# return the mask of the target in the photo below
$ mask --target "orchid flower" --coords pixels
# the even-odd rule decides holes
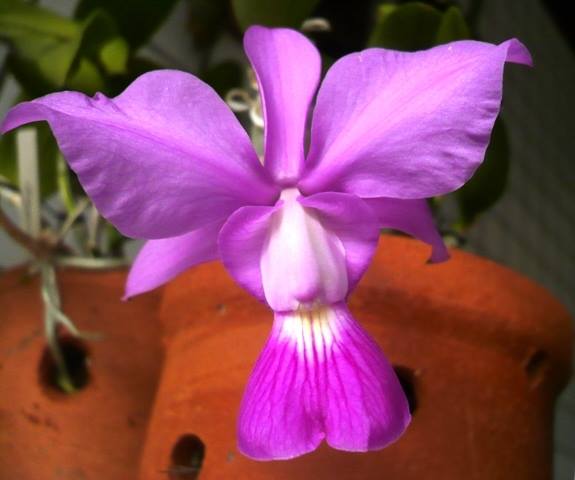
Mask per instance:
[[[330,68],[315,98],[320,76],[320,55],[312,43],[295,31],[254,26],[245,33],[244,47],[258,80],[265,122],[265,149],[261,163],[249,138],[227,106],[208,85],[188,73],[167,70],[145,73],[114,99],[97,93],[93,98],[74,92],[55,93],[13,107],[2,124],[3,133],[28,122],[48,121],[64,155],[99,211],[125,235],[148,240],[136,259],[127,281],[126,298],[153,289],[191,266],[219,258],[238,283],[276,312],[271,334],[252,373],[241,406],[238,426],[239,450],[253,459],[287,459],[312,451],[324,440],[335,449],[360,452],[383,448],[401,435],[410,421],[408,403],[392,367],[374,341],[353,318],[345,302],[369,264],[383,227],[401,230],[432,245],[431,261],[445,260],[448,255],[425,200],[463,186],[482,161],[501,102],[504,62],[531,64],[529,52],[515,39],[497,45],[464,40],[413,54],[376,48],[344,56]],[[307,119],[315,97],[310,129]],[[309,149],[304,145],[309,130]]]

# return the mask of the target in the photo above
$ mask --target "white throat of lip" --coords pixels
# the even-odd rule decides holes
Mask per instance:
[[[285,316],[281,325],[279,339],[291,343],[295,345],[299,354],[304,356],[311,360],[324,361],[327,352],[329,351],[337,336],[338,331],[337,326],[337,319],[333,311],[330,307],[322,305],[317,305],[312,307],[301,307],[297,310]]]

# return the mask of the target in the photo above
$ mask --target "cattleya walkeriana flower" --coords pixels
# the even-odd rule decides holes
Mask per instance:
[[[345,301],[368,266],[382,227],[396,228],[432,245],[432,262],[447,259],[447,252],[434,226],[425,198],[450,192],[462,186],[482,161],[501,102],[504,62],[531,64],[529,53],[516,39],[497,45],[465,40],[412,54],[376,48],[344,56],[331,67],[318,91],[311,121],[309,148],[304,147],[307,117],[320,78],[320,56],[313,44],[295,30],[252,27],[244,35],[245,50],[257,76],[265,120],[265,152],[262,166],[249,138],[226,105],[209,86],[190,74],[170,70],[145,73],[114,99],[98,94],[92,98],[76,92],[56,93],[14,106],[3,123],[3,133],[28,122],[48,121],[67,160],[100,212],[125,235],[147,239],[130,272],[126,290],[127,298],[159,286],[192,265],[219,258],[238,283],[276,312],[272,331],[248,383],[239,418],[239,449],[254,459],[287,459],[314,450],[323,439],[334,448],[351,451],[380,449],[399,437],[410,421],[408,405],[397,378],[377,345],[351,316]]]

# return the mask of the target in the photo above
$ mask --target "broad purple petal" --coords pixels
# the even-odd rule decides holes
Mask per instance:
[[[233,213],[224,225],[219,234],[218,242],[221,259],[226,269],[239,284],[258,299],[265,303],[265,298],[260,267],[260,261],[264,246],[269,234],[272,215],[276,211],[276,207],[245,206]]]
[[[378,217],[380,228],[389,228],[401,231],[410,235],[428,244],[432,247],[432,251],[430,259],[431,262],[441,262],[449,259],[449,254],[441,236],[438,231],[429,205],[425,199],[408,200],[387,198],[374,198],[364,200],[373,210]]]
[[[241,406],[238,428],[239,448],[243,454],[258,460],[289,459],[312,451],[325,439],[330,446],[341,450],[361,452],[383,448],[401,435],[410,421],[408,404],[397,377],[378,346],[352,317],[344,303],[329,307],[323,306],[313,310],[288,313],[276,313],[273,329],[265,347],[252,372]]]
[[[308,197],[300,197],[299,201],[301,205],[316,212],[324,228],[336,235],[341,242],[344,250],[349,292],[353,289],[367,268],[376,249],[380,234],[379,220],[370,207],[361,199],[350,194],[331,192],[324,192]]]
[[[265,152],[264,159],[265,167],[280,184],[293,185],[299,179],[304,159],[304,135],[308,109],[320,78],[321,62],[318,51],[306,37],[295,31],[287,29],[272,29],[254,25],[246,31],[244,38],[244,48],[255,71],[259,85],[265,122]]]
[[[146,292],[162,285],[189,268],[201,263],[217,259],[219,256],[218,252],[217,239],[222,223],[216,222],[180,236],[147,241],[139,252],[130,270],[125,289],[124,299]]]
[[[118,97],[110,99],[98,93],[93,99],[77,92],[60,92],[17,105],[9,113],[2,126],[3,133],[26,123],[44,120],[48,121],[67,160],[100,212],[127,236],[146,238],[162,238],[179,235],[226,217],[241,205],[273,203],[278,194],[261,165],[247,135],[225,104],[210,87],[190,74],[174,71],[155,71],[143,75],[136,80]]]
[[[502,92],[503,68],[506,61],[531,65],[531,59],[525,47],[515,39],[497,46],[475,41],[456,42],[424,51],[411,53],[380,49],[371,49],[348,55],[333,65],[320,88],[312,122],[311,144],[304,176],[298,185],[304,195],[327,190],[349,192],[361,197],[426,198],[455,190],[468,180],[483,159],[493,125],[500,108]]]

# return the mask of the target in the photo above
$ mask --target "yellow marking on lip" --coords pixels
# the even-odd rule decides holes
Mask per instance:
[[[323,361],[325,356],[325,350],[331,346],[337,332],[332,309],[322,305],[309,308],[301,307],[284,318],[284,322],[282,326],[281,338],[296,344],[298,352],[311,359],[315,356],[318,360]]]

